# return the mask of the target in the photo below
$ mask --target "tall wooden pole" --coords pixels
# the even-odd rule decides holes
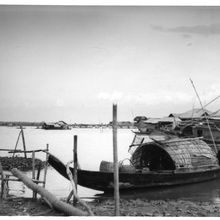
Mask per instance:
[[[32,155],[32,179],[35,180],[35,153],[33,150]],[[37,195],[33,190],[33,198],[36,198],[36,194]]]
[[[24,155],[26,159],[27,158],[26,149],[25,139],[24,134],[23,128],[21,125],[20,129],[21,128],[22,139],[24,151]]]
[[[77,175],[78,163],[77,148],[77,135],[74,135],[74,147],[73,151],[74,151],[73,153],[74,157],[73,155],[74,159],[73,157],[74,161],[74,167],[73,167],[74,169],[73,172],[74,170],[73,175],[73,179],[75,184],[76,190],[76,194],[77,192],[77,186],[78,182]],[[77,201],[75,197],[74,196],[73,200],[74,205]]]
[[[120,203],[119,192],[119,171],[118,160],[117,143],[117,105],[115,104],[113,104],[113,125],[112,123],[113,129],[113,149],[114,167],[114,190],[115,208],[115,216],[119,216],[120,214],[119,207]]]

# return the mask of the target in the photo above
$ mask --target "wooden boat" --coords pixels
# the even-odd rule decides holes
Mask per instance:
[[[64,121],[61,121],[53,123],[48,123],[44,122],[42,126],[42,129],[49,130],[67,130],[71,129],[69,125],[65,122]]]
[[[119,184],[120,190],[125,189],[130,189],[169,186],[196,183],[206,181],[218,178],[220,177],[220,169],[217,157],[213,150],[203,141],[199,138],[187,138],[189,139],[172,138],[169,140],[155,140],[156,136],[152,137],[150,143],[146,134],[136,134],[130,149],[132,151],[131,162],[132,169],[119,169]],[[82,186],[97,190],[105,191],[114,190],[114,185],[113,174],[112,170],[107,168],[100,171],[93,171],[78,169],[78,184]],[[55,168],[59,173],[68,179],[65,166],[59,159],[52,155],[50,155],[48,160],[51,166]]]

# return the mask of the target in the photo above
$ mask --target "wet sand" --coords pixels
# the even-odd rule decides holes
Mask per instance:
[[[195,202],[184,200],[156,200],[150,201],[143,199],[120,199],[120,216],[154,216],[159,217],[164,216],[175,217],[179,216],[188,217],[215,217],[220,216],[220,204],[215,204],[211,202]],[[39,199],[35,201],[29,198],[9,198],[0,201],[0,215],[3,216],[65,216],[63,214],[51,209],[43,202]],[[114,216],[114,200],[108,199],[109,200],[99,201],[99,200],[88,203],[92,210],[96,216]],[[83,208],[78,206],[81,210]]]

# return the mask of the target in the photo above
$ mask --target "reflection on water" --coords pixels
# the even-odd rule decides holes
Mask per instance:
[[[45,149],[48,142],[49,146],[49,151],[60,159],[65,163],[73,159],[73,135],[78,135],[78,158],[81,168],[91,170],[98,170],[101,160],[113,161],[112,138],[112,129],[83,129],[61,130],[44,130],[32,128],[24,129],[26,145],[28,150],[35,149]],[[173,187],[168,187],[160,189],[130,190],[126,192],[120,192],[120,197],[131,198],[144,198],[149,200],[160,199],[184,199],[200,201],[212,201],[218,203],[220,202],[220,179],[207,182]],[[71,190],[71,186],[70,182],[56,172],[53,168],[49,167],[47,175],[46,188],[55,195],[60,198],[68,196]],[[133,139],[133,133],[127,129],[118,129],[118,156],[119,160],[129,158],[128,147],[131,143]],[[15,145],[20,129],[4,127],[0,127],[0,147],[13,149]],[[30,197],[32,196],[32,192],[25,187],[21,182],[10,182],[10,194],[19,196]],[[113,195],[104,193],[100,191],[93,190],[78,186],[78,195],[83,198],[93,198],[96,196],[106,198]],[[43,160],[45,159],[45,153],[40,153],[35,156]],[[21,149],[22,143],[19,142],[18,149]],[[31,174],[29,171],[27,174],[31,178]],[[1,152],[1,156],[3,156],[4,152]],[[43,176],[43,171],[41,174],[41,179]]]

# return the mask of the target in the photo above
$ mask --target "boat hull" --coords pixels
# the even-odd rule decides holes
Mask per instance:
[[[139,172],[133,173],[119,173],[119,184],[120,190],[128,189],[147,188],[168,186],[181,185],[202,182],[212,180],[220,177],[220,170],[219,166],[214,168],[209,168],[205,170],[182,172],[178,172],[172,171],[168,172],[155,172],[137,173]],[[114,174],[111,172],[105,172],[84,170],[78,169],[78,184],[85,187],[97,190],[106,191],[110,191],[114,189]],[[66,168],[64,164],[56,158],[50,154],[49,159],[49,163],[62,175],[68,179],[66,172]],[[72,173],[73,171],[72,167],[71,169]]]

